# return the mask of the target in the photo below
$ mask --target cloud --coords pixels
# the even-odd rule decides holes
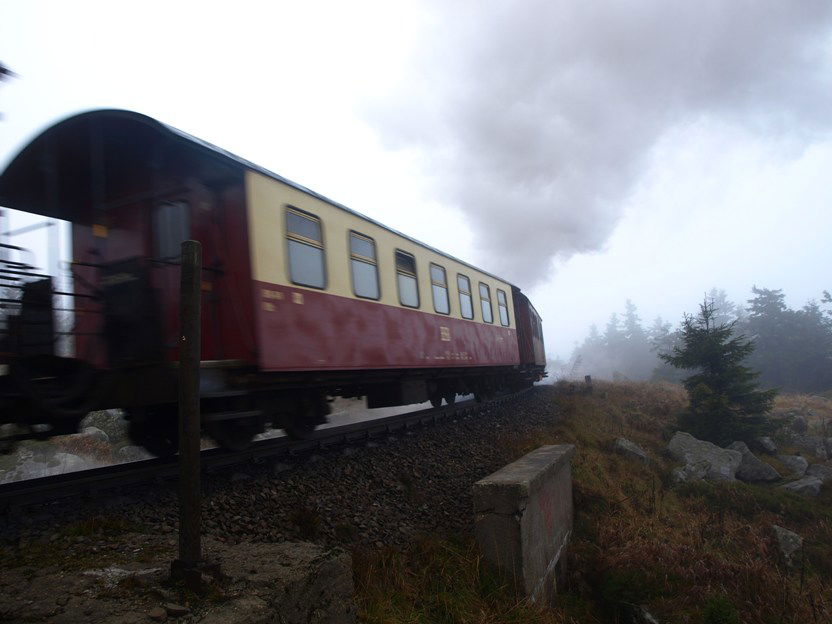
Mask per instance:
[[[434,4],[429,29],[415,58],[413,76],[404,88],[373,104],[366,115],[389,147],[423,151],[438,200],[457,206],[468,216],[485,266],[528,288],[551,274],[552,260],[600,249],[613,231],[629,194],[647,166],[652,147],[669,129],[707,117],[739,125],[761,135],[805,144],[823,136],[829,125],[832,4],[825,0],[786,2],[778,0],[703,0],[699,2],[660,0],[589,2],[585,0],[527,0],[523,2],[466,2]]]

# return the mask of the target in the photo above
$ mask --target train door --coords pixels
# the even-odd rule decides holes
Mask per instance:
[[[152,211],[150,256],[154,274],[154,287],[157,291],[163,328],[162,339],[165,360],[178,359],[180,266],[181,244],[184,240],[193,239],[202,243],[203,268],[201,282],[203,295],[202,308],[202,360],[222,358],[221,337],[217,321],[217,299],[218,281],[221,277],[219,254],[223,239],[216,217],[216,205],[212,193],[198,185],[185,195],[157,199]]]

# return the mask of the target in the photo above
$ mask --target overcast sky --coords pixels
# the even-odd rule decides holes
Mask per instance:
[[[0,0],[0,59],[19,75],[0,86],[0,169],[36,134],[62,117],[91,108],[114,107],[139,111],[223,147],[441,249],[509,279],[525,290],[543,316],[548,354],[566,357],[593,322],[600,326],[631,297],[646,323],[658,314],[675,323],[713,286],[724,288],[735,301],[748,299],[751,285],[785,289],[790,305],[799,306],[832,286],[832,190],[827,177],[832,169],[832,2],[763,0],[579,0],[504,2],[138,2],[45,2]]]

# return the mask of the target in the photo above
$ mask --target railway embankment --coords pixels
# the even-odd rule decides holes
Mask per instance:
[[[473,416],[451,419],[377,440],[212,474],[205,481],[204,518],[207,543],[228,552],[302,541],[350,555],[357,619],[369,622],[447,621],[534,622],[631,621],[648,613],[659,621],[688,622],[750,621],[828,622],[832,611],[832,493],[825,483],[815,497],[790,491],[782,486],[795,480],[778,456],[802,455],[821,467],[830,462],[807,454],[804,436],[821,436],[832,421],[832,402],[814,397],[781,397],[777,409],[806,430],[774,436],[777,454],[757,453],[758,459],[785,476],[777,482],[756,484],[736,480],[680,479],[673,475],[683,464],[667,451],[675,432],[673,415],[685,404],[684,391],[669,385],[597,383],[593,394],[572,393],[544,386]],[[197,598],[165,583],[165,571],[176,550],[176,510],[173,484],[159,484],[93,500],[55,502],[3,520],[0,618],[57,621],[150,621],[150,616],[196,622],[225,613],[227,623],[237,608],[263,600],[246,580],[212,582],[210,594]],[[471,488],[475,482],[534,449],[547,444],[576,444],[572,467],[575,516],[564,581],[553,609],[544,609],[516,597],[507,581],[489,572],[476,546]],[[90,570],[128,569],[109,585],[89,574]],[[64,578],[55,591],[43,592],[43,586]],[[165,611],[165,605],[186,607],[187,612]]]
[[[398,551],[428,536],[467,534],[473,525],[471,487],[474,482],[516,458],[518,440],[551,425],[559,417],[552,405],[552,388],[538,388],[501,404],[489,405],[475,415],[446,419],[432,426],[416,428],[374,440],[280,460],[243,466],[207,475],[205,481],[203,524],[207,539],[225,549],[248,548],[254,545],[303,541],[349,550],[357,560],[375,551]],[[0,583],[10,589],[1,600],[0,613],[13,620],[22,615],[41,622],[66,614],[67,604],[76,612],[90,611],[86,621],[105,621],[101,605],[108,604],[125,618],[160,607],[157,589],[168,591],[160,582],[160,571],[175,557],[177,508],[174,483],[159,483],[87,500],[60,501],[27,509],[3,518],[3,567]],[[87,602],[25,590],[36,577],[54,584],[55,576],[80,579],[58,594],[80,593]],[[116,582],[97,595],[89,572],[109,569],[128,570]],[[182,617],[195,621],[217,609],[210,602]],[[229,598],[224,589],[219,603]]]

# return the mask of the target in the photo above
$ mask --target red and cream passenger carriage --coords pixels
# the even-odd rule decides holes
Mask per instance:
[[[224,445],[239,448],[270,423],[302,437],[326,418],[328,396],[366,396],[370,407],[453,400],[457,394],[473,393],[482,398],[500,390],[524,388],[543,376],[545,363],[540,318],[526,297],[512,284],[430,247],[279,176],[145,116],[125,111],[104,110],[80,114],[50,127],[23,149],[0,177],[0,205],[72,222],[72,354],[55,352],[58,331],[53,282],[25,263],[5,260],[2,283],[18,296],[6,297],[6,322],[0,353],[5,373],[0,379],[3,421],[26,426],[48,424],[54,432],[71,431],[88,410],[123,406],[131,423],[131,437],[157,454],[174,450],[176,427],[179,243],[189,237],[203,242],[202,410],[206,428]]]

